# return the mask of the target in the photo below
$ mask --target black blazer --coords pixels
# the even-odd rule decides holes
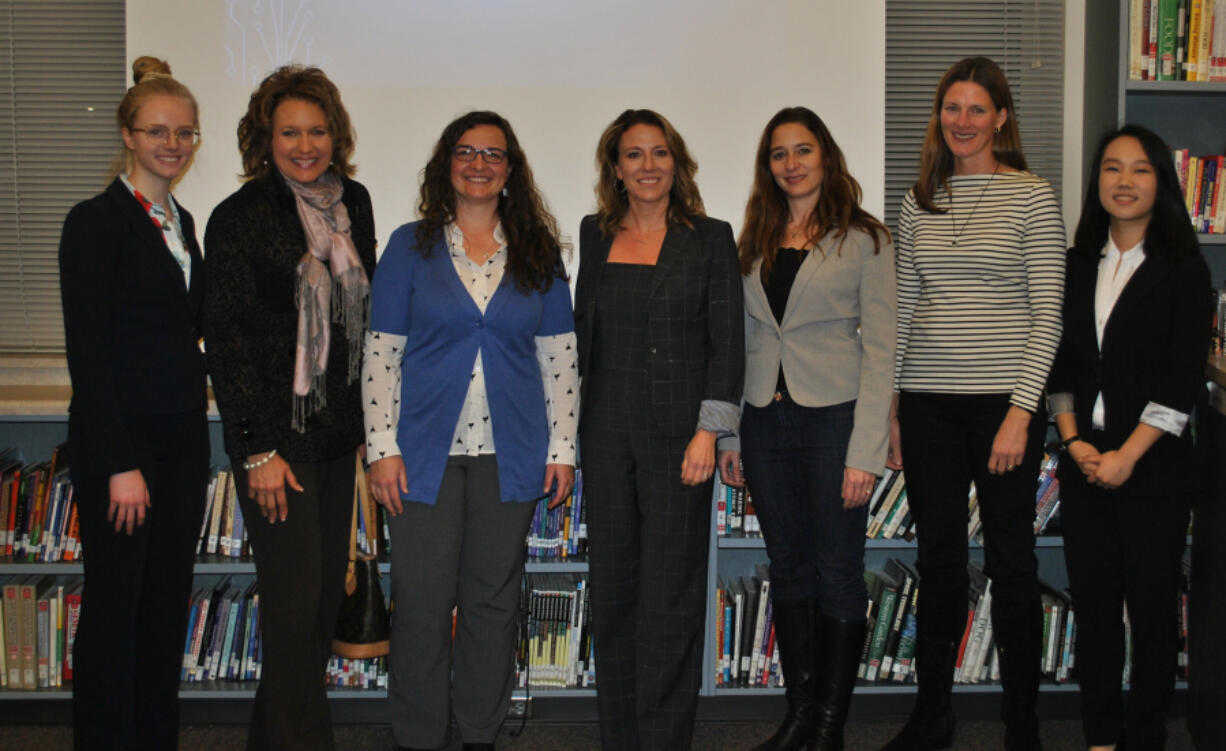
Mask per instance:
[[[67,360],[73,386],[69,425],[72,467],[80,471],[107,476],[139,467],[135,446],[125,418],[133,416],[180,414],[207,409],[205,359],[199,347],[200,317],[205,281],[203,262],[192,215],[179,206],[184,241],[192,259],[190,290],[161,233],[127,187],[117,178],[100,195],[75,205],[65,220],[58,252]]]
[[[1149,254],[1123,289],[1105,326],[1101,351],[1097,342],[1094,311],[1099,255],[1073,250],[1068,253],[1062,339],[1049,380],[1049,393],[1072,393],[1078,434],[1088,440],[1092,430],[1092,412],[1098,392],[1103,394],[1105,419],[1101,451],[1119,448],[1135,428],[1150,401],[1188,414],[1203,397],[1213,307],[1208,267],[1200,251],[1173,263]],[[1195,483],[1190,425],[1179,438],[1165,432],[1137,464],[1126,486],[1139,492],[1154,493],[1190,487]],[[1077,481],[1082,475],[1073,462],[1061,463],[1061,479]]]
[[[205,233],[209,281],[204,323],[210,373],[222,422],[226,451],[232,460],[241,461],[251,455],[276,449],[289,460],[320,461],[335,458],[359,445],[363,436],[360,382],[348,383],[349,348],[342,325],[333,322],[326,379],[326,407],[308,418],[305,433],[297,433],[291,426],[293,404],[292,391],[298,312],[295,299],[297,284],[296,268],[308,249],[294,196],[278,172],[272,168],[267,176],[250,180],[219,204],[210,216]],[[351,236],[369,279],[374,274],[376,238],[370,195],[361,184],[343,177],[343,202],[351,222]]]
[[[744,377],[744,329],[741,280],[735,243],[729,223],[700,216],[691,228],[670,225],[653,273],[651,298],[647,315],[647,331],[650,400],[658,431],[678,437],[694,433],[702,400],[714,400],[740,404]],[[598,284],[612,245],[612,237],[602,236],[596,215],[584,217],[580,231],[580,259],[575,298],[575,324],[578,343],[580,376],[589,373]],[[581,423],[585,416],[586,376],[581,382]]]

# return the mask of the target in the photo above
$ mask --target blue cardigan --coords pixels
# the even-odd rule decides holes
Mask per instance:
[[[401,366],[402,377],[397,441],[405,465],[409,492],[402,499],[434,505],[478,351],[482,357],[499,474],[500,498],[504,501],[530,501],[542,496],[549,433],[541,371],[536,356],[536,338],[573,332],[573,314],[568,284],[556,279],[547,293],[518,291],[507,273],[482,314],[458,276],[444,238],[437,240],[428,258],[417,249],[416,222],[398,227],[379,261],[372,285],[371,330],[408,337]]]

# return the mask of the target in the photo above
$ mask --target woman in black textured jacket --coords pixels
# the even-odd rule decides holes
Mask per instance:
[[[364,187],[348,178],[354,140],[350,123],[336,88],[319,69],[287,66],[273,72],[254,93],[237,131],[247,182],[213,211],[206,230],[210,290],[205,303],[205,329],[211,375],[239,498],[256,558],[264,661],[246,748],[334,749],[323,676],[342,593],[354,480],[355,453],[363,437],[358,370],[376,247],[370,197]]]

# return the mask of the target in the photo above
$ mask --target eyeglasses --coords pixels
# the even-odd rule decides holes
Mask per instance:
[[[502,149],[491,147],[483,148],[479,149],[468,145],[459,145],[453,150],[453,155],[456,160],[462,162],[473,162],[479,154],[487,164],[501,164],[507,159],[507,152]]]
[[[175,143],[186,142],[193,146],[199,144],[201,136],[199,131],[195,129],[183,128],[173,131],[164,126],[157,125],[147,128],[128,128],[129,131],[143,133],[150,142],[164,145],[170,143],[173,134]]]

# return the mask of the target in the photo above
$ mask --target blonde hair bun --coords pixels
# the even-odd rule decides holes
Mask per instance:
[[[168,77],[172,77],[171,69],[169,63],[161,59],[151,56],[141,56],[133,62],[132,67],[134,84],[138,84],[144,79],[152,74],[163,75]]]

